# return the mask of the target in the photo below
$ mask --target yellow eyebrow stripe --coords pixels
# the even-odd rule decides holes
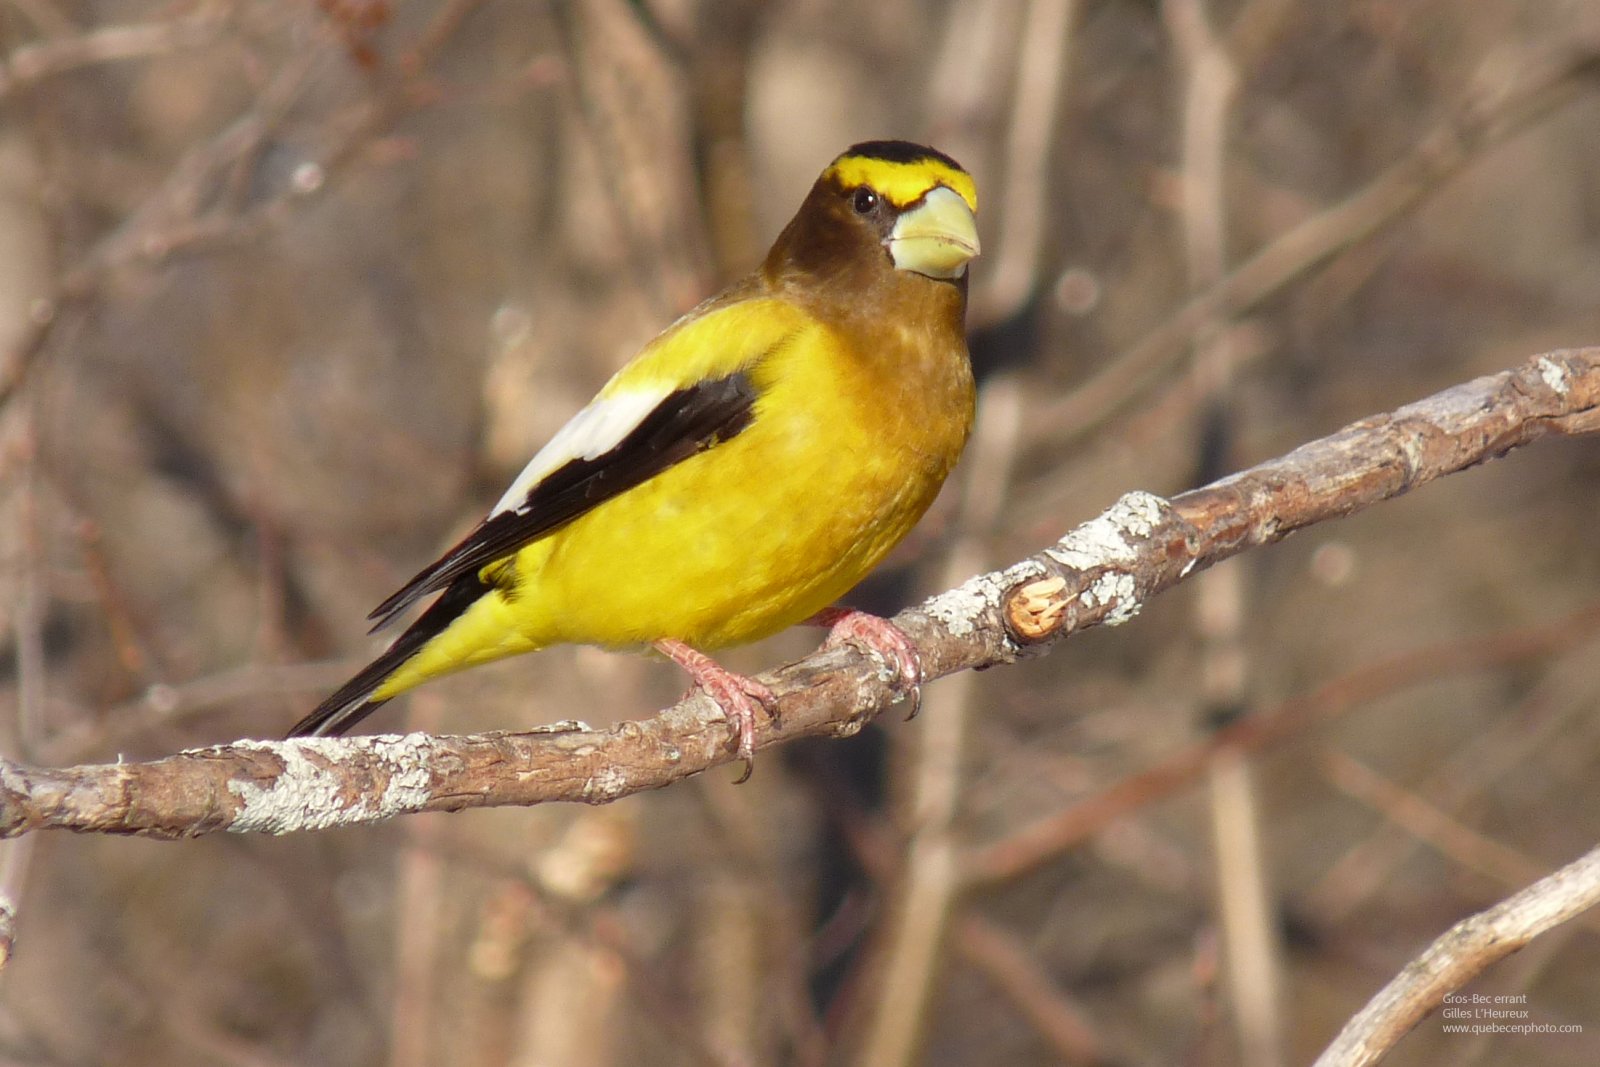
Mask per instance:
[[[863,156],[846,156],[836,161],[823,176],[836,180],[846,188],[865,185],[885,197],[898,209],[904,209],[921,198],[934,187],[942,185],[959,194],[973,211],[977,212],[977,195],[974,181],[969,174],[931,157],[907,162],[894,162]]]

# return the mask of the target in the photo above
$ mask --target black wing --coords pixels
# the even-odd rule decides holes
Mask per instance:
[[[422,571],[370,613],[376,632],[414,602],[566,525],[602,503],[642,483],[695,454],[735,436],[751,424],[757,393],[749,376],[742,372],[716,380],[701,382],[670,394],[612,449],[591,459],[574,459],[553,471],[531,488],[522,506],[489,517],[435,563]]]

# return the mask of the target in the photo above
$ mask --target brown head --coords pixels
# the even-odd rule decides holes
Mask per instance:
[[[873,141],[852,146],[824,171],[766,258],[762,271],[768,284],[810,305],[854,314],[881,315],[886,301],[927,305],[960,315],[964,310],[968,260],[980,253],[975,220],[977,197],[972,177],[951,158],[931,148],[903,141]]]

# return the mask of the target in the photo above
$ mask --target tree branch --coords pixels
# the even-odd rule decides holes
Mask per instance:
[[[1438,938],[1357,1013],[1316,1061],[1313,1067],[1361,1067],[1378,1062],[1420,1020],[1443,1005],[1445,995],[1457,989],[1498,960],[1522,948],[1540,934],[1575,917],[1600,903],[1600,851],[1599,847],[1485,911],[1464,919]]]
[[[1457,386],[1388,414],[1370,417],[1281,457],[1169,500],[1136,491],[1033,557],[969,581],[897,616],[896,622],[916,644],[928,679],[1039,654],[1074,631],[1131,619],[1148,598],[1207,566],[1315,523],[1343,516],[1549,435],[1585,434],[1600,429],[1600,347],[1541,354],[1515,369]],[[221,830],[278,833],[364,824],[412,812],[572,801],[601,803],[674,782],[735,759],[727,725],[709,701],[696,695],[648,719],[596,732],[576,723],[530,732],[451,736],[421,734],[242,742],[184,752],[158,761],[45,769],[0,762],[0,837],[46,828],[178,838]],[[895,701],[891,680],[880,664],[851,649],[816,653],[763,677],[778,695],[777,716],[759,730],[758,748],[806,736],[849,736]]]

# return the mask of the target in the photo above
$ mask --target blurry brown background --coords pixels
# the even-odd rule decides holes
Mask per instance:
[[[982,438],[928,521],[859,602],[889,612],[968,573],[1025,555],[1134,487],[1168,493],[1544,349],[1600,341],[1600,89],[1550,70],[1600,39],[1600,16],[1583,0],[1153,0],[373,2],[15,2],[0,13],[0,735],[10,756],[51,764],[131,758],[283,730],[374,650],[363,615],[477,517],[536,446],[656,329],[756,260],[822,166],[854,140],[894,135],[935,143],[975,172],[984,207],[970,327],[984,389]],[[932,686],[925,716],[843,741],[766,752],[748,786],[723,773],[602,808],[484,812],[284,840],[220,837],[179,844],[50,836],[5,845],[0,887],[20,895],[18,954],[0,978],[0,1064],[868,1064],[1305,1063],[1372,992],[1442,929],[1600,841],[1600,661],[1584,609],[1600,599],[1600,449],[1573,441],[1543,445],[1268,550],[1153,603],[1131,626],[1082,635],[1048,658]],[[385,710],[373,727],[462,731],[641,717],[680,693],[677,671],[639,657],[563,648],[449,680]],[[1528,995],[1529,1022],[1582,1025],[1585,1034],[1467,1038],[1426,1019],[1390,1062],[1578,1064],[1600,1054],[1600,927],[1591,918],[1549,935],[1469,988]],[[1116,818],[1021,871],[987,871],[959,896],[940,867],[1183,752],[1228,715],[1257,713],[1349,679],[1336,717],[1246,760],[1225,758],[1169,795],[1124,783]],[[1200,327],[1128,388],[1106,379],[1184,304],[1264,248],[1289,255],[1282,284]],[[1449,131],[1543,78],[1552,83],[1449,175]],[[1339,206],[1410,164],[1415,207],[1339,216]],[[754,671],[812,647],[807,631],[726,658]],[[1283,235],[1332,218],[1331,258],[1296,260]],[[1530,627],[1570,637],[1505,655]],[[1112,382],[1084,412],[1081,385]]]

